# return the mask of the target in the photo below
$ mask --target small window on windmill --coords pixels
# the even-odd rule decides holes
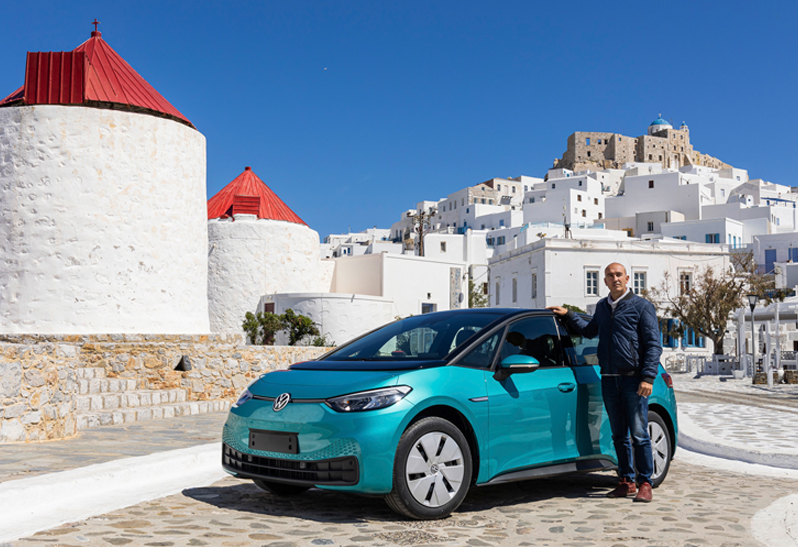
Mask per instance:
[[[188,355],[182,355],[180,359],[174,369],[176,371],[191,371],[193,367],[192,366],[191,361]]]
[[[243,214],[258,215],[259,211],[260,200],[259,196],[235,195],[232,206],[232,215]]]

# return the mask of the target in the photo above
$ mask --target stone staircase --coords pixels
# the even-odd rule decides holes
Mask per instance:
[[[82,430],[107,425],[115,425],[146,420],[168,418],[225,410],[230,407],[230,403],[224,400],[202,401],[187,401],[187,390],[180,388],[156,390],[137,389],[137,381],[133,379],[106,378],[106,368],[96,367],[78,368],[79,393],[77,399],[77,429]]]

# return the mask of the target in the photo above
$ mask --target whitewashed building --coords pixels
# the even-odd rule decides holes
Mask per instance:
[[[788,233],[766,234],[754,236],[751,248],[756,262],[762,266],[762,273],[773,273],[775,268],[775,263],[798,263],[798,232],[792,232]]]
[[[266,295],[260,300],[260,309],[282,313],[288,308],[309,317],[319,326],[321,333],[339,345],[378,326],[400,317],[468,307],[468,269],[465,262],[455,259],[444,259],[383,252],[335,259],[333,275],[329,290],[324,292],[297,292]]]
[[[391,229],[380,229],[375,227],[357,233],[339,234],[331,234],[327,236],[321,246],[322,258],[336,258],[383,252],[402,253],[402,244],[392,242]]]
[[[697,270],[709,266],[726,269],[730,265],[727,246],[670,240],[643,241],[639,240],[615,241],[580,239],[557,239],[545,238],[493,257],[489,262],[490,271],[489,292],[491,307],[543,308],[547,306],[569,304],[592,312],[599,300],[610,292],[603,281],[605,267],[614,261],[624,264],[630,277],[629,287],[636,293],[648,288],[660,286],[667,271],[673,283],[672,290],[676,291],[691,287]],[[700,352],[711,352],[710,344],[689,331],[682,341],[665,340],[665,350],[687,349]]]
[[[567,223],[572,226],[592,224],[600,221],[604,218],[605,210],[603,187],[595,173],[556,178],[549,177],[545,183],[524,194],[523,211],[523,219],[524,223],[556,222]]]

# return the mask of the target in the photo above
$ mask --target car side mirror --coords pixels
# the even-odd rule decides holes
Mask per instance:
[[[507,357],[499,363],[498,368],[493,377],[498,381],[502,381],[514,373],[525,373],[532,372],[538,369],[540,365],[539,361],[535,357],[519,354],[515,354]]]

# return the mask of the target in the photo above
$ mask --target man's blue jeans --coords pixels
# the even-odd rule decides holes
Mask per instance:
[[[637,377],[619,376],[604,376],[602,380],[602,393],[611,428],[613,441],[617,456],[620,477],[633,480],[638,484],[645,482],[651,483],[651,477],[653,470],[653,461],[650,437],[648,431],[648,398],[637,395],[641,380]],[[635,467],[638,473],[635,477]]]

